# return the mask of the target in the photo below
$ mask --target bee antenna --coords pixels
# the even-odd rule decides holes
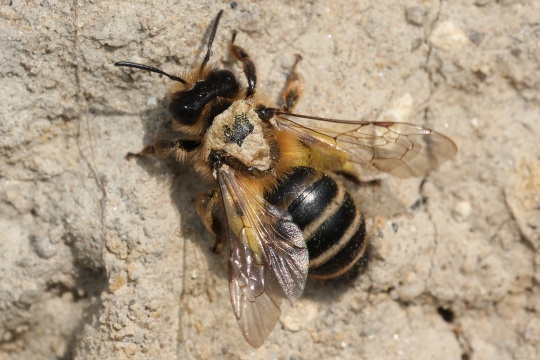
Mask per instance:
[[[214,39],[218,26],[221,17],[223,13],[223,10],[220,10],[217,15],[209,38],[207,49],[207,51],[200,68],[200,72],[203,72],[202,71],[208,62],[210,57],[211,49]]]
[[[187,82],[183,79],[179,77],[172,75],[169,74],[160,69],[150,66],[131,62],[123,61],[119,61],[114,63],[115,66],[131,67],[156,73],[166,76],[170,79],[174,81],[177,81],[183,84],[187,84]]]

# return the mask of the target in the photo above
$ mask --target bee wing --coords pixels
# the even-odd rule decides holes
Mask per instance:
[[[229,288],[231,301],[235,315],[242,333],[247,342],[254,347],[260,347],[273,329],[279,318],[281,312],[280,308],[282,297],[282,293],[275,277],[265,264],[259,264],[255,261],[256,256],[246,243],[238,238],[229,236]]]
[[[323,154],[339,151],[351,162],[372,167],[400,178],[420,177],[437,168],[443,163],[457,154],[457,147],[449,138],[428,128],[408,123],[390,122],[353,121],[330,119],[293,114],[283,114],[287,116],[277,116],[273,117],[274,125],[280,130],[292,132],[298,139],[309,147],[316,148]],[[289,118],[319,120],[319,125],[328,124],[333,124],[334,129],[317,126],[305,126]],[[340,123],[339,130],[335,130],[335,123]]]
[[[280,306],[283,292],[291,302],[301,295],[305,287],[309,262],[307,248],[300,229],[293,221],[289,213],[270,204],[250,186],[242,181],[228,166],[223,165],[217,175],[223,201],[225,215],[228,228],[229,256],[229,286],[232,305],[241,330],[248,343],[255,347],[260,347],[276,324],[280,314]]]

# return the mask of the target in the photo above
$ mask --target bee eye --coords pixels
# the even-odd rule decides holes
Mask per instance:
[[[214,81],[222,86],[222,95],[226,97],[232,95],[236,95],[235,89],[236,91],[238,88],[238,84],[235,77],[233,73],[227,70],[220,70],[214,72],[208,80]]]

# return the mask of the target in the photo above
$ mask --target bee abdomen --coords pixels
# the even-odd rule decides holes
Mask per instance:
[[[302,231],[307,245],[310,258],[309,273],[312,277],[327,279],[339,277],[351,274],[363,261],[367,244],[364,219],[351,196],[344,187],[329,175],[307,167],[295,167],[290,175],[278,183],[277,187],[272,193],[267,195],[267,200],[274,205],[287,208],[294,221]]]

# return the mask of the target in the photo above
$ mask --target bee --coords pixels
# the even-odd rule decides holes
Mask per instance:
[[[358,180],[355,164],[374,168],[401,178],[424,175],[455,155],[458,149],[450,139],[439,133],[421,126],[404,123],[336,120],[297,114],[292,112],[302,94],[304,86],[296,67],[301,58],[297,56],[282,93],[283,105],[278,107],[266,100],[257,90],[257,77],[254,62],[243,48],[235,44],[236,32],[232,33],[230,52],[242,65],[246,82],[243,86],[231,71],[208,65],[214,39],[223,11],[220,11],[214,21],[205,56],[200,65],[180,76],[171,75],[155,67],[125,61],[115,62],[116,66],[135,68],[164,75],[174,82],[168,94],[173,131],[167,139],[159,138],[138,153],[128,153],[127,158],[153,156],[160,158],[173,156],[179,161],[191,162],[202,176],[215,181],[216,187],[197,198],[196,210],[205,226],[216,238],[216,251],[226,245],[228,249],[228,277],[231,303],[242,334],[250,345],[260,348],[277,323],[283,296],[292,301],[298,299],[303,292],[308,276],[324,279],[338,278],[353,273],[365,259],[367,242],[364,219],[353,198],[341,182],[341,176]],[[223,211],[219,217],[219,205]]]

